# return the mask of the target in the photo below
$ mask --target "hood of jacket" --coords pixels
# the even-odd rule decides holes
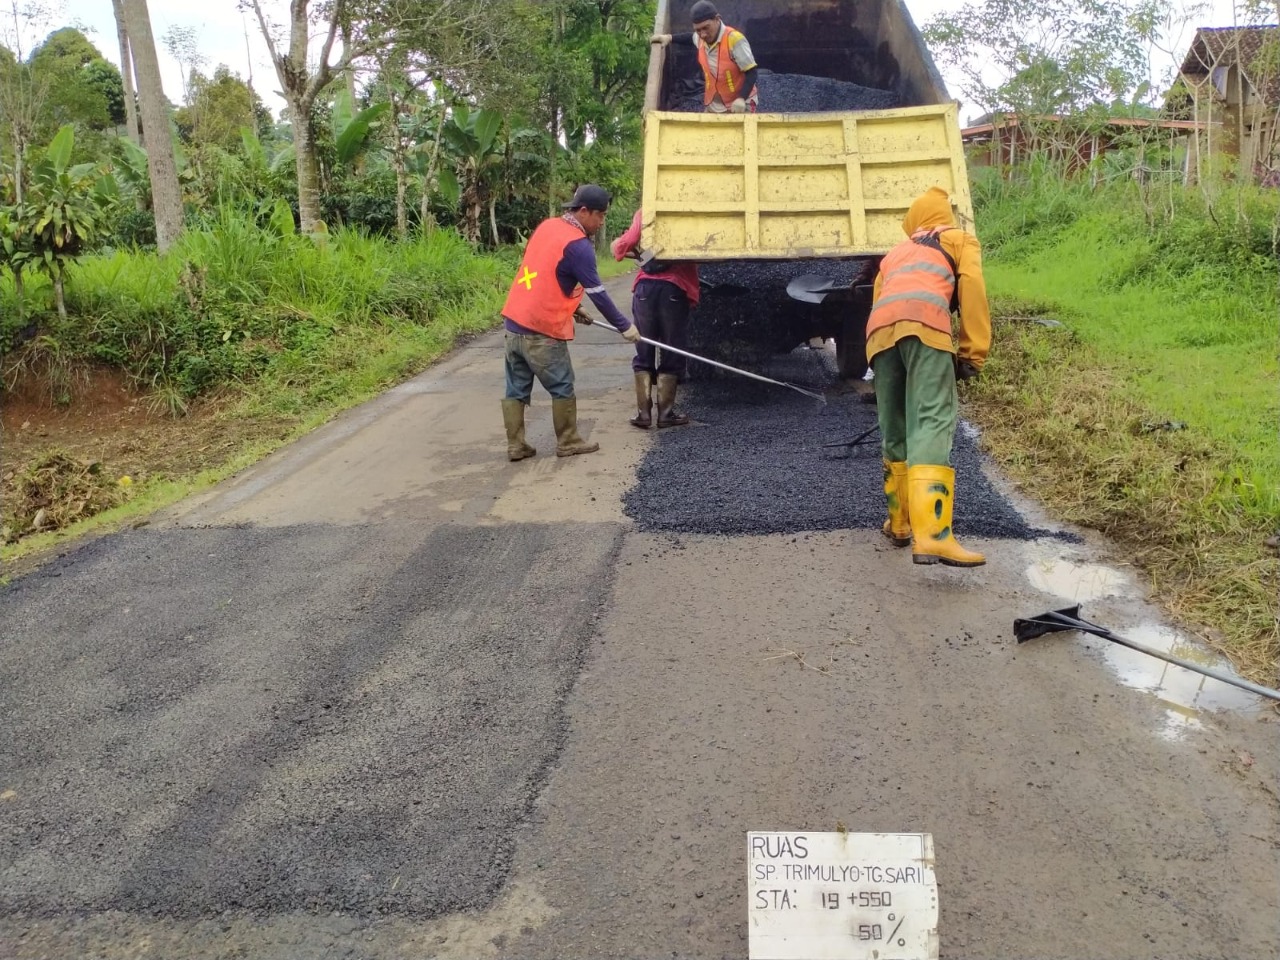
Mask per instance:
[[[903,231],[909,236],[922,229],[926,230],[941,227],[956,227],[948,192],[938,185],[930,188],[913,202],[902,222]]]

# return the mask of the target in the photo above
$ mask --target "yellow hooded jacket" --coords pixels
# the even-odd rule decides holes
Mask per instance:
[[[914,336],[930,347],[957,355],[980,369],[989,353],[991,338],[991,320],[982,269],[980,244],[976,236],[957,228],[946,230],[938,235],[941,246],[956,262],[960,320],[958,350],[950,337],[919,322],[901,321],[873,332],[866,343],[868,360],[905,338]],[[948,226],[956,227],[947,191],[935,185],[913,202],[901,224],[908,237],[919,230]],[[874,285],[873,304],[880,296],[883,274],[878,274]]]

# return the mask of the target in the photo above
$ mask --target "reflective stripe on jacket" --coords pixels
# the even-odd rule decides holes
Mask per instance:
[[[561,288],[556,271],[569,244],[584,237],[583,231],[560,217],[546,219],[536,228],[528,243],[502,310],[502,316],[526,328],[559,340],[572,340],[574,336],[574,314],[582,300],[583,292],[581,285],[576,286],[572,295],[566,295]]]
[[[914,321],[950,336],[952,332],[951,316],[956,286],[955,267],[938,243],[937,236],[943,229],[919,231],[892,249],[882,260],[880,270],[883,277],[879,296],[873,305],[867,325],[867,335],[901,321]]]
[[[734,60],[731,51],[739,42],[745,39],[744,34],[726,24],[716,45],[717,53],[717,74],[713,75],[710,68],[707,46],[699,41],[697,45],[698,60],[703,72],[705,81],[704,94],[704,105],[710,105],[718,94],[724,104],[729,105],[738,99],[744,84],[745,74]]]

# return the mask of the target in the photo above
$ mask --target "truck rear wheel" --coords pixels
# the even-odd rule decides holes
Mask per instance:
[[[866,355],[865,328],[867,318],[863,310],[849,310],[842,319],[839,332],[836,338],[836,352],[838,372],[841,379],[860,380],[865,376],[868,366]]]

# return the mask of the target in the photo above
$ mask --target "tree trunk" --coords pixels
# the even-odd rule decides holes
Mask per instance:
[[[14,154],[14,171],[15,199],[17,204],[21,205],[25,199],[25,167],[24,163],[26,143],[24,139],[15,129]]]
[[[401,240],[407,239],[408,233],[407,210],[406,198],[407,192],[407,175],[403,144],[397,134],[396,145],[393,152],[393,165],[396,177],[396,211],[397,233]]]
[[[67,321],[67,312],[65,303],[63,269],[61,265],[57,263],[53,270],[53,283],[55,295],[55,301],[58,317],[63,321]]]
[[[358,112],[357,99],[357,93],[355,83],[355,64],[349,64],[344,72],[345,85],[354,111]],[[342,24],[341,34],[344,50],[349,50],[352,44],[351,25],[348,20]]]
[[[496,196],[491,196],[488,205],[489,221],[494,248],[500,246],[498,227],[496,216]],[[599,232],[603,235],[603,231]]]
[[[147,154],[157,235],[157,248],[163,254],[181,234],[183,226],[183,207],[172,140],[169,134],[169,120],[146,0],[122,0],[137,79],[142,126],[149,132]]]
[[[314,234],[325,230],[320,201],[319,173],[314,136],[311,126],[312,103],[304,101],[289,101],[289,107],[292,125],[298,188],[300,230],[305,234]]]
[[[127,131],[130,139],[136,144],[141,145],[141,133],[139,125],[133,78],[134,73],[131,48],[123,9],[122,0],[112,0],[116,22],[121,62],[121,71],[125,102]]]

